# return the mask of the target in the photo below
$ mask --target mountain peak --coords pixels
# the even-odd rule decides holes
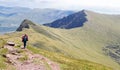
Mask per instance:
[[[81,10],[83,11],[80,11],[76,13],[70,15],[66,17],[61,18],[63,19],[59,19],[55,21],[54,21],[51,23],[44,24],[45,26],[49,26],[55,28],[60,28],[69,29],[78,27],[82,27],[87,20],[86,16],[88,15],[86,14],[85,10]]]
[[[35,25],[33,22],[27,19],[24,19],[20,25],[17,29],[16,31],[22,31],[24,29],[22,28],[26,28],[29,29],[30,27],[30,25]]]

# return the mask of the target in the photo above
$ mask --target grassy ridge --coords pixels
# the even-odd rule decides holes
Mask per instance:
[[[108,56],[105,55],[102,49],[103,49],[103,47],[107,46],[110,44],[120,43],[120,30],[119,25],[120,27],[119,21],[120,23],[119,17],[110,15],[104,15],[91,12],[85,12],[87,13],[87,17],[85,17],[89,20],[84,24],[84,26],[80,28],[76,28],[68,30],[64,29],[56,29],[43,26],[39,25],[34,25],[30,24],[30,29],[25,29],[21,32],[17,32],[9,34],[3,35],[5,36],[0,36],[2,38],[6,39],[7,41],[11,40],[17,43],[18,44],[22,44],[21,40],[21,36],[26,33],[29,37],[29,41],[28,44],[34,47],[36,47],[40,49],[41,50],[37,51],[41,54],[45,55],[45,56],[50,58],[61,64],[62,69],[69,68],[69,66],[73,67],[77,69],[77,67],[86,68],[85,66],[86,66],[90,68],[89,62],[89,60],[91,64],[93,62],[93,69],[97,70],[94,67],[95,66],[96,64],[99,69],[99,63],[103,65],[100,65],[101,68],[104,68],[104,66],[110,67],[114,69],[114,70],[118,70],[120,69],[120,65],[118,64],[112,59]],[[61,54],[62,54],[57,57],[56,53]],[[81,62],[83,62],[84,67],[82,67]],[[68,60],[68,62],[66,61],[64,60]],[[31,51],[35,52],[32,50],[31,50]],[[39,52],[39,51],[43,51],[41,52]],[[84,63],[88,63],[86,64],[84,64]],[[83,61],[86,60],[88,61]],[[61,60],[60,58],[61,56]],[[71,60],[71,64],[70,62]],[[94,66],[94,62],[95,64]],[[98,66],[97,64],[98,62]]]
[[[81,70],[79,69],[86,70],[112,70],[111,68],[97,63],[92,62],[85,60],[76,59],[72,58],[69,56],[67,55],[69,54],[64,54],[67,52],[63,53],[65,52],[56,47],[60,45],[62,46],[61,43],[62,43],[59,39],[58,41],[45,36],[42,34],[37,33],[37,32],[32,29],[28,29],[30,30],[24,30],[23,32],[19,32],[3,35],[5,36],[0,36],[3,38],[8,41],[13,41],[18,44],[21,45],[22,45],[21,38],[21,37],[24,33],[28,33],[29,37],[29,43],[28,41],[29,46],[27,48],[33,52],[39,54],[41,54],[45,56],[58,63],[59,63],[59,66],[60,64],[62,70]],[[35,44],[37,44],[37,42],[40,43],[36,46]],[[39,48],[44,47],[41,49]],[[20,47],[19,45],[18,49]],[[55,53],[57,52],[58,52],[59,53]],[[57,51],[55,50],[59,50]],[[41,38],[38,38],[39,37]]]

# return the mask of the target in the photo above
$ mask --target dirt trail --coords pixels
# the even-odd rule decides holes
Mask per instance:
[[[9,62],[13,64],[15,66],[16,70],[60,70],[60,68],[58,64],[41,55],[37,54],[33,54],[32,52],[27,49],[21,49],[23,50],[25,55],[27,55],[27,60],[23,61],[18,60],[23,57],[23,54],[21,54],[17,52],[18,50],[19,49],[12,47],[14,46],[5,45],[4,48],[7,48],[9,50],[9,54],[6,54],[6,56]]]

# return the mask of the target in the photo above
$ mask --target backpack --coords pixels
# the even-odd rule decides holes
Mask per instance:
[[[23,39],[23,41],[28,41],[28,40],[27,36],[24,36]]]

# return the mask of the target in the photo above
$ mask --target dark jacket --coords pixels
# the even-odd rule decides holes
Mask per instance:
[[[29,36],[25,35],[23,36],[22,37],[22,42],[24,42],[28,41],[28,37]]]

